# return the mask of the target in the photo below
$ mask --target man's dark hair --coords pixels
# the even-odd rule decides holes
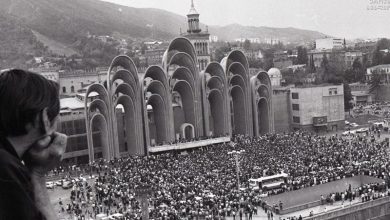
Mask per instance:
[[[11,69],[0,73],[0,135],[7,136],[18,136],[27,134],[26,127],[27,123],[34,123],[35,118],[40,115],[44,108],[47,108],[48,119],[51,121],[58,115],[60,110],[59,93],[59,86],[56,82],[49,80],[38,74],[32,72],[19,69]]]

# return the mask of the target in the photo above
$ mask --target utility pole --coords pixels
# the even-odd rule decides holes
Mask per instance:
[[[238,191],[239,189],[240,191],[240,185],[239,174],[240,170],[239,165],[239,155],[245,152],[245,150],[240,150],[238,151],[234,150],[227,153],[230,155],[233,155],[235,159],[236,167],[237,184]]]

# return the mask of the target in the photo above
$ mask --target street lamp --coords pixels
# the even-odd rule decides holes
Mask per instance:
[[[235,150],[228,152],[229,155],[233,155],[235,159],[236,164],[236,168],[237,182],[238,190],[240,190],[240,186],[239,173],[239,158],[238,156],[246,151],[244,150],[240,150],[238,151]]]

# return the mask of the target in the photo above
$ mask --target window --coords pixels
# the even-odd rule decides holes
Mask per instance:
[[[297,93],[292,93],[292,99],[299,99],[299,94]]]
[[[299,104],[292,104],[292,109],[296,111],[299,111]]]
[[[71,93],[74,93],[74,86],[71,86]]]
[[[300,123],[300,117],[293,116],[293,122],[296,123]]]
[[[66,87],[62,87],[63,94],[64,93],[66,93]]]

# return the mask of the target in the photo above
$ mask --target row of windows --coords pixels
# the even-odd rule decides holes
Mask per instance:
[[[293,123],[295,123],[299,124],[300,122],[300,117],[294,116],[293,117]]]
[[[71,86],[70,90],[72,90],[69,92],[74,93],[75,91],[74,86]],[[66,87],[62,87],[62,93],[67,93]]]
[[[330,89],[329,90],[329,95],[337,95],[337,88],[332,88]]]
[[[297,111],[299,111],[299,104],[292,104],[292,110]]]
[[[299,99],[299,93],[291,93],[292,95],[292,99]]]
[[[67,135],[83,134],[86,133],[85,122],[84,118],[79,120],[74,120],[61,122],[61,132]]]

